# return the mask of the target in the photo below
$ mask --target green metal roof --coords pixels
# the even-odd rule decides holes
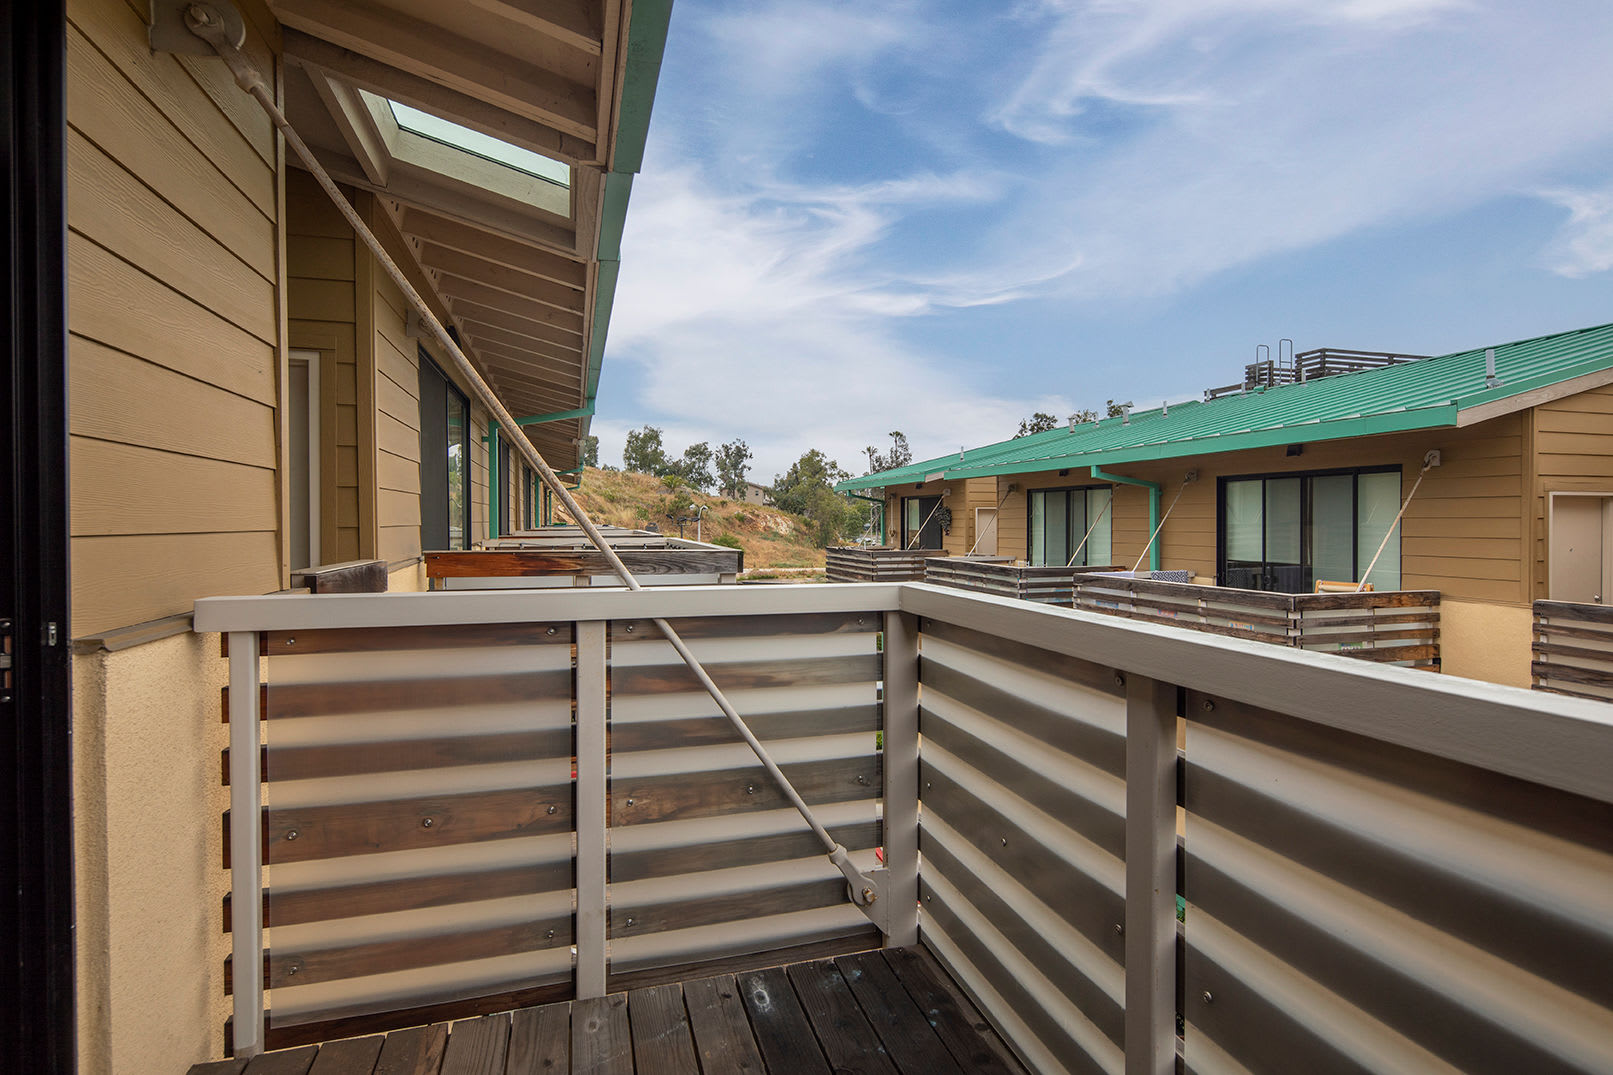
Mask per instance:
[[[1585,375],[1613,369],[1613,323],[1495,346],[1498,387],[1487,387],[1485,349],[1470,350],[1404,364],[1216,398],[1132,413],[1129,424],[1116,417],[967,450],[960,464],[957,455],[841,482],[837,489],[875,488],[924,480],[912,473],[936,474],[936,463],[948,462],[943,477],[953,479],[1196,456],[1204,454],[1466,424],[1462,420],[1494,416],[1487,404],[1502,404],[1496,414],[1507,412],[1505,401]],[[1511,410],[1532,404],[1520,399]]]

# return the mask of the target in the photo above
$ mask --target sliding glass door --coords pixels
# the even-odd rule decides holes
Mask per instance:
[[[1318,582],[1359,582],[1385,538],[1400,506],[1400,469],[1383,469],[1225,479],[1220,481],[1220,584],[1233,587],[1291,593],[1312,592]],[[1368,580],[1376,590],[1400,588],[1399,534],[1386,544]]]
[[[1107,565],[1112,562],[1112,538],[1111,487],[1104,486],[1067,489],[1031,490],[1029,495],[1028,538],[1027,559],[1034,566]]]

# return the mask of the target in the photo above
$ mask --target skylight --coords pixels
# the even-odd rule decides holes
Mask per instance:
[[[569,189],[570,169],[568,165],[395,101],[387,100],[397,125],[401,129]]]

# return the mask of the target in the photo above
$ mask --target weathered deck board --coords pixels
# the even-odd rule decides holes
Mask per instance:
[[[1024,1070],[940,965],[919,949],[886,949],[812,962],[644,987],[589,1000],[565,1001],[497,1014],[266,1053],[250,1061],[232,1060],[193,1065],[188,1075],[513,1075],[539,1072],[626,1075],[712,1075],[717,1071],[776,1075],[838,1071],[943,1075],[954,1072],[1024,1075]]]

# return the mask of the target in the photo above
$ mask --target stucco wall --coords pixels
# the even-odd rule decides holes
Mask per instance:
[[[1532,613],[1529,606],[1443,598],[1441,605],[1441,652],[1443,673],[1528,689],[1531,684]]]
[[[429,589],[423,561],[418,560],[412,563],[390,569],[388,577],[388,592],[417,592]]]
[[[170,1075],[219,1054],[228,1006],[222,979],[229,938],[222,932],[222,901],[229,878],[223,867],[221,817],[229,802],[220,774],[220,752],[227,744],[227,726],[220,721],[220,688],[225,684],[227,662],[219,658],[219,636],[186,633],[117,652],[100,651],[74,656],[74,767],[80,1071],[88,1075]]]

